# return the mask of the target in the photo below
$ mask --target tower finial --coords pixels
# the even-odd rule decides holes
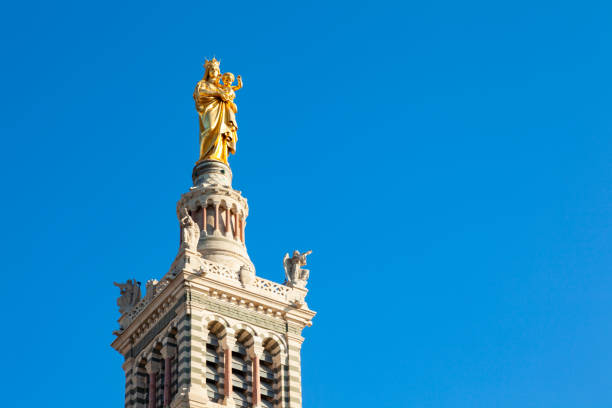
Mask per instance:
[[[220,61],[214,57],[210,60],[206,59],[204,65],[205,71],[202,79],[197,84],[193,94],[199,117],[200,133],[200,155],[197,163],[210,160],[217,161],[227,165],[229,155],[235,153],[236,147],[238,125],[236,119],[237,106],[234,101],[236,92],[243,85],[241,76],[237,76],[238,84],[232,85],[234,79],[232,73],[226,73],[222,77],[220,67]]]

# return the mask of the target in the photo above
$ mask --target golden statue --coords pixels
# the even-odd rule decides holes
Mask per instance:
[[[198,162],[206,160],[215,160],[228,164],[228,155],[235,152],[238,128],[235,116],[237,108],[234,102],[235,92],[242,87],[242,78],[238,76],[238,86],[232,86],[235,76],[231,73],[220,74],[219,62],[214,58],[204,63],[205,71],[203,79],[197,83],[194,93],[195,106],[199,116],[200,141],[200,154]],[[220,79],[224,80],[222,85]]]

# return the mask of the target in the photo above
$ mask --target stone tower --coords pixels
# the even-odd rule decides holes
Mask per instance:
[[[121,295],[118,300],[121,316],[112,347],[124,356],[125,408],[250,407],[301,408],[301,372],[300,353],[303,327],[310,326],[315,313],[309,309],[305,301],[308,271],[302,268],[307,254],[284,255],[286,281],[281,284],[257,277],[245,245],[245,229],[248,207],[246,199],[232,187],[232,173],[229,166],[220,161],[204,160],[197,163],[193,171],[193,186],[178,200],[177,213],[181,227],[180,245],[177,256],[160,280],[148,280],[144,297],[140,297],[140,283],[132,280],[120,285]]]

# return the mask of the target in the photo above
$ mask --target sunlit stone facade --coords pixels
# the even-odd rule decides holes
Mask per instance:
[[[305,303],[306,289],[288,282],[281,284],[258,277],[246,249],[245,229],[248,207],[246,200],[231,185],[232,175],[229,167],[221,162],[203,161],[194,167],[193,186],[178,200],[177,211],[180,220],[186,212],[194,224],[181,228],[180,248],[168,271],[160,279],[147,281],[145,295],[141,300],[138,286],[123,286],[119,303],[123,311],[112,347],[124,356],[125,408],[242,407],[298,408],[302,406],[300,352],[303,339],[301,333],[303,328],[310,325],[315,314]],[[195,235],[198,244],[189,244]]]

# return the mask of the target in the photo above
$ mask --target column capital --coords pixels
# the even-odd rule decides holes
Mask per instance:
[[[175,342],[175,339],[174,339],[168,335],[167,335],[163,338],[162,342],[162,346],[165,347],[171,342],[174,340]]]
[[[261,359],[262,356],[264,351],[264,347],[262,345],[262,338],[258,336],[254,336],[253,339],[253,344],[249,347],[248,352],[250,358],[253,359]]]
[[[160,362],[158,361],[153,361],[152,358],[148,358],[146,363],[145,366],[146,371],[150,374],[159,372],[161,367],[160,366]]]
[[[167,344],[165,343],[161,349],[161,357],[165,359],[174,357],[176,355],[177,347],[174,345]]]
[[[225,337],[224,337],[222,341],[223,347],[225,349],[232,349],[236,343],[236,338],[232,335],[234,334],[227,333]]]

